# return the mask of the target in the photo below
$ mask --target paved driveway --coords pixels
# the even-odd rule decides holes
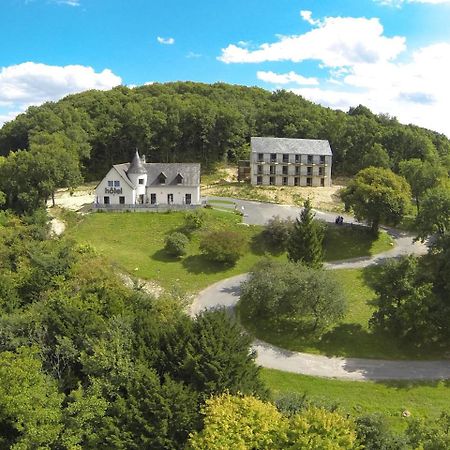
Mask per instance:
[[[450,379],[450,361],[398,361],[331,357],[288,351],[264,342],[256,340],[253,346],[257,353],[257,363],[264,367],[290,372],[309,375],[360,381],[393,379],[400,380],[425,380]],[[190,314],[194,316],[206,309],[224,307],[232,311],[239,299],[241,282],[246,279],[247,274],[242,274],[214,284],[202,291],[191,305]],[[392,229],[386,229],[394,238],[396,244],[393,249],[375,256],[325,264],[328,269],[358,268],[382,262],[386,259],[406,254],[423,254],[428,250],[424,244],[413,242],[413,236],[407,233],[402,233]],[[262,225],[275,215],[285,218],[296,218],[302,208],[240,200],[226,199],[235,201],[238,208],[244,207],[244,221],[249,224],[257,224]],[[316,212],[316,217],[334,224],[335,214],[320,212]],[[353,218],[348,216],[344,216],[345,223],[353,223]]]

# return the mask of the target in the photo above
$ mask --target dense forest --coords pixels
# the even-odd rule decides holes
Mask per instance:
[[[80,160],[84,177],[88,179],[99,179],[114,164],[128,161],[137,146],[150,162],[199,161],[205,168],[219,161],[234,161],[247,155],[250,136],[267,136],[329,140],[334,153],[333,168],[335,174],[353,175],[361,169],[371,165],[379,165],[397,170],[401,161],[415,158],[426,159],[450,169],[450,142],[444,135],[412,125],[402,125],[394,118],[384,114],[376,115],[362,105],[351,109],[346,113],[319,106],[287,91],[270,92],[263,89],[217,83],[212,85],[190,82],[144,85],[131,89],[123,86],[107,91],[91,91],[69,96],[56,103],[47,103],[39,107],[32,107],[0,129],[0,155],[8,155],[11,151],[56,148],[66,151]]]

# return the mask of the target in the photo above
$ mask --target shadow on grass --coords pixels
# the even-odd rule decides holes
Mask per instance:
[[[362,276],[364,281],[370,288],[375,289],[376,286],[380,277],[380,275],[383,269],[383,266],[373,265],[369,266],[368,266],[362,270]]]
[[[199,274],[211,274],[220,272],[224,271],[228,269],[233,266],[212,262],[202,255],[193,255],[187,257],[182,260],[182,264],[185,269],[190,273]]]
[[[363,226],[344,224],[344,226],[329,224],[326,228],[324,241],[325,257],[325,261],[333,261],[371,255],[372,244],[377,240],[377,236],[374,236],[368,228]]]
[[[270,254],[274,256],[278,256],[282,254],[285,250],[282,246],[276,247],[268,243],[267,239],[262,232],[255,235],[251,238],[250,245],[250,249],[252,253],[259,256],[263,256],[266,254]]]
[[[163,249],[159,249],[161,250],[156,251],[151,257],[152,260],[160,262],[175,262],[180,260],[180,258],[169,254]]]

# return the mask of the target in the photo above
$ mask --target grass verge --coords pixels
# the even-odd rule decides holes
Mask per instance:
[[[355,417],[369,413],[378,413],[385,416],[396,431],[402,431],[407,425],[409,418],[402,417],[402,412],[408,410],[411,414],[411,418],[425,418],[434,419],[438,417],[442,410],[448,410],[450,402],[450,381],[444,381],[424,383],[400,382],[385,382],[381,383],[367,382],[354,382],[312,377],[269,369],[263,369],[261,376],[274,395],[296,392],[302,394],[306,393],[309,399],[326,404],[337,404],[347,413]]]

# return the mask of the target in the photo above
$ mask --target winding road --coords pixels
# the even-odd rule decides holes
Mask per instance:
[[[289,351],[261,341],[256,340],[252,345],[257,354],[256,362],[263,367],[301,374],[358,381],[379,380],[427,380],[450,379],[450,361],[446,360],[432,361],[401,361],[332,357]],[[194,316],[206,309],[221,307],[233,309],[239,299],[241,282],[246,279],[247,274],[242,274],[213,284],[198,294],[190,309],[190,314]],[[361,268],[373,264],[379,264],[389,258],[393,258],[408,254],[420,255],[426,253],[427,249],[426,245],[413,241],[413,235],[387,228],[386,231],[390,233],[394,239],[396,245],[391,250],[379,254],[373,257],[365,257],[325,264],[328,269]],[[297,217],[302,208],[287,206],[232,199],[225,199],[234,201],[239,209],[244,208],[244,223],[262,225],[275,215],[282,218]],[[317,218],[334,223],[335,214],[315,211]],[[349,216],[344,216],[345,223],[352,223],[354,219]]]

